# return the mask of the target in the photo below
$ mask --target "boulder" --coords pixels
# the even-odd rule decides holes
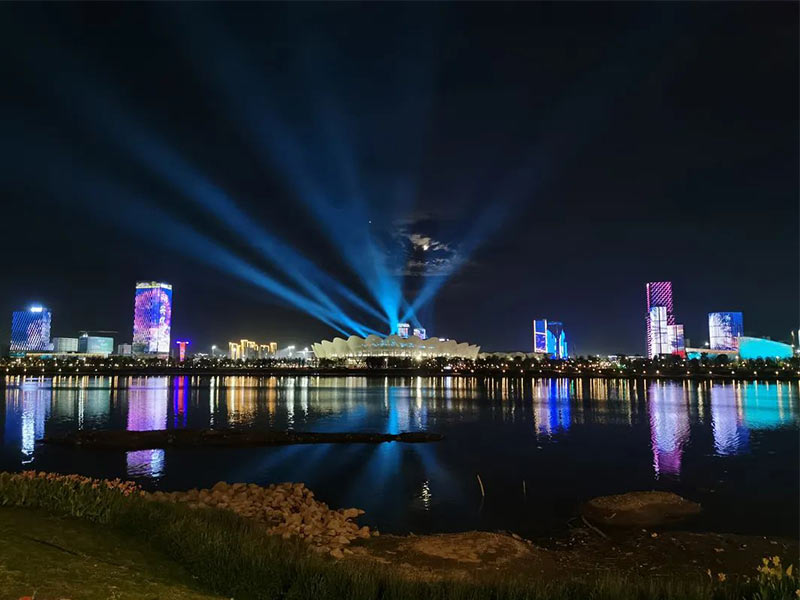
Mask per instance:
[[[582,506],[581,513],[587,520],[599,526],[642,528],[667,526],[679,523],[700,513],[701,509],[700,505],[669,492],[645,491],[599,497],[591,500]]]

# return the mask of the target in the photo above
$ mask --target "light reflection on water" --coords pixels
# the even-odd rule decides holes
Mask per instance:
[[[334,504],[362,506],[389,530],[450,530],[477,527],[531,530],[543,521],[552,524],[589,496],[637,489],[671,489],[731,512],[730,521],[750,517],[762,527],[797,528],[791,499],[797,497],[798,386],[796,382],[735,382],[715,383],[611,380],[430,378],[302,377],[87,377],[6,378],[1,468],[30,468],[80,472],[96,476],[135,478],[148,485],[171,489],[209,485],[219,479],[267,482],[292,479],[304,481]],[[237,450],[145,450],[116,454],[37,445],[42,436],[82,429],[151,430],[188,427],[276,428],[315,431],[441,431],[446,441],[436,444],[324,445]],[[788,498],[773,516],[749,514],[762,509],[758,498]],[[476,473],[487,487],[486,506],[477,504]]]

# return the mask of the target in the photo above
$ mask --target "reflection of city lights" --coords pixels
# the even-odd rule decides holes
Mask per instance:
[[[148,449],[146,450],[130,451],[126,453],[126,472],[128,477],[138,477],[157,478],[163,475],[165,463],[165,454],[163,449]]]
[[[687,399],[684,388],[676,384],[653,383],[649,388],[651,439],[654,458],[654,468],[656,476],[664,473],[676,476],[680,475],[683,449],[689,437],[689,417]]]
[[[425,510],[430,510],[431,505],[432,501],[432,495],[430,487],[430,480],[425,480],[422,484],[421,489],[419,494],[419,498],[421,502],[422,508]]]

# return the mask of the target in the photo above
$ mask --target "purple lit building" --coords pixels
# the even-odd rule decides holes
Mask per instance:
[[[170,350],[170,339],[172,288],[171,284],[160,282],[145,282],[139,281],[136,285],[132,350],[134,355],[168,357]]]
[[[651,282],[646,284],[646,320],[647,342],[647,356],[652,358],[662,354],[675,354],[682,355],[686,353],[683,342],[683,325],[677,325],[674,313],[672,283],[668,281],[661,282]]]

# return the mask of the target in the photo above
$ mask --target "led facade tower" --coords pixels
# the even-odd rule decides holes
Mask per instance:
[[[548,354],[551,358],[564,359],[568,357],[568,350],[566,334],[563,323],[544,319],[538,319],[533,322],[534,330],[534,352]]]
[[[51,318],[51,311],[41,306],[34,306],[27,310],[13,312],[12,317],[10,348],[10,353],[40,352],[53,350],[50,340]]]
[[[170,351],[170,339],[172,288],[171,284],[160,282],[136,282],[132,352],[136,355],[167,357]]]
[[[741,312],[713,312],[708,314],[709,320],[709,338],[711,350],[737,350],[739,346],[739,340],[743,335],[743,317]]]
[[[646,320],[647,342],[647,355],[651,358],[664,353],[671,353],[668,349],[666,326],[675,324],[672,288],[672,283],[667,281],[651,282],[646,284]],[[658,323],[651,323],[652,318],[658,318]],[[652,312],[654,308],[662,308],[665,310]]]

